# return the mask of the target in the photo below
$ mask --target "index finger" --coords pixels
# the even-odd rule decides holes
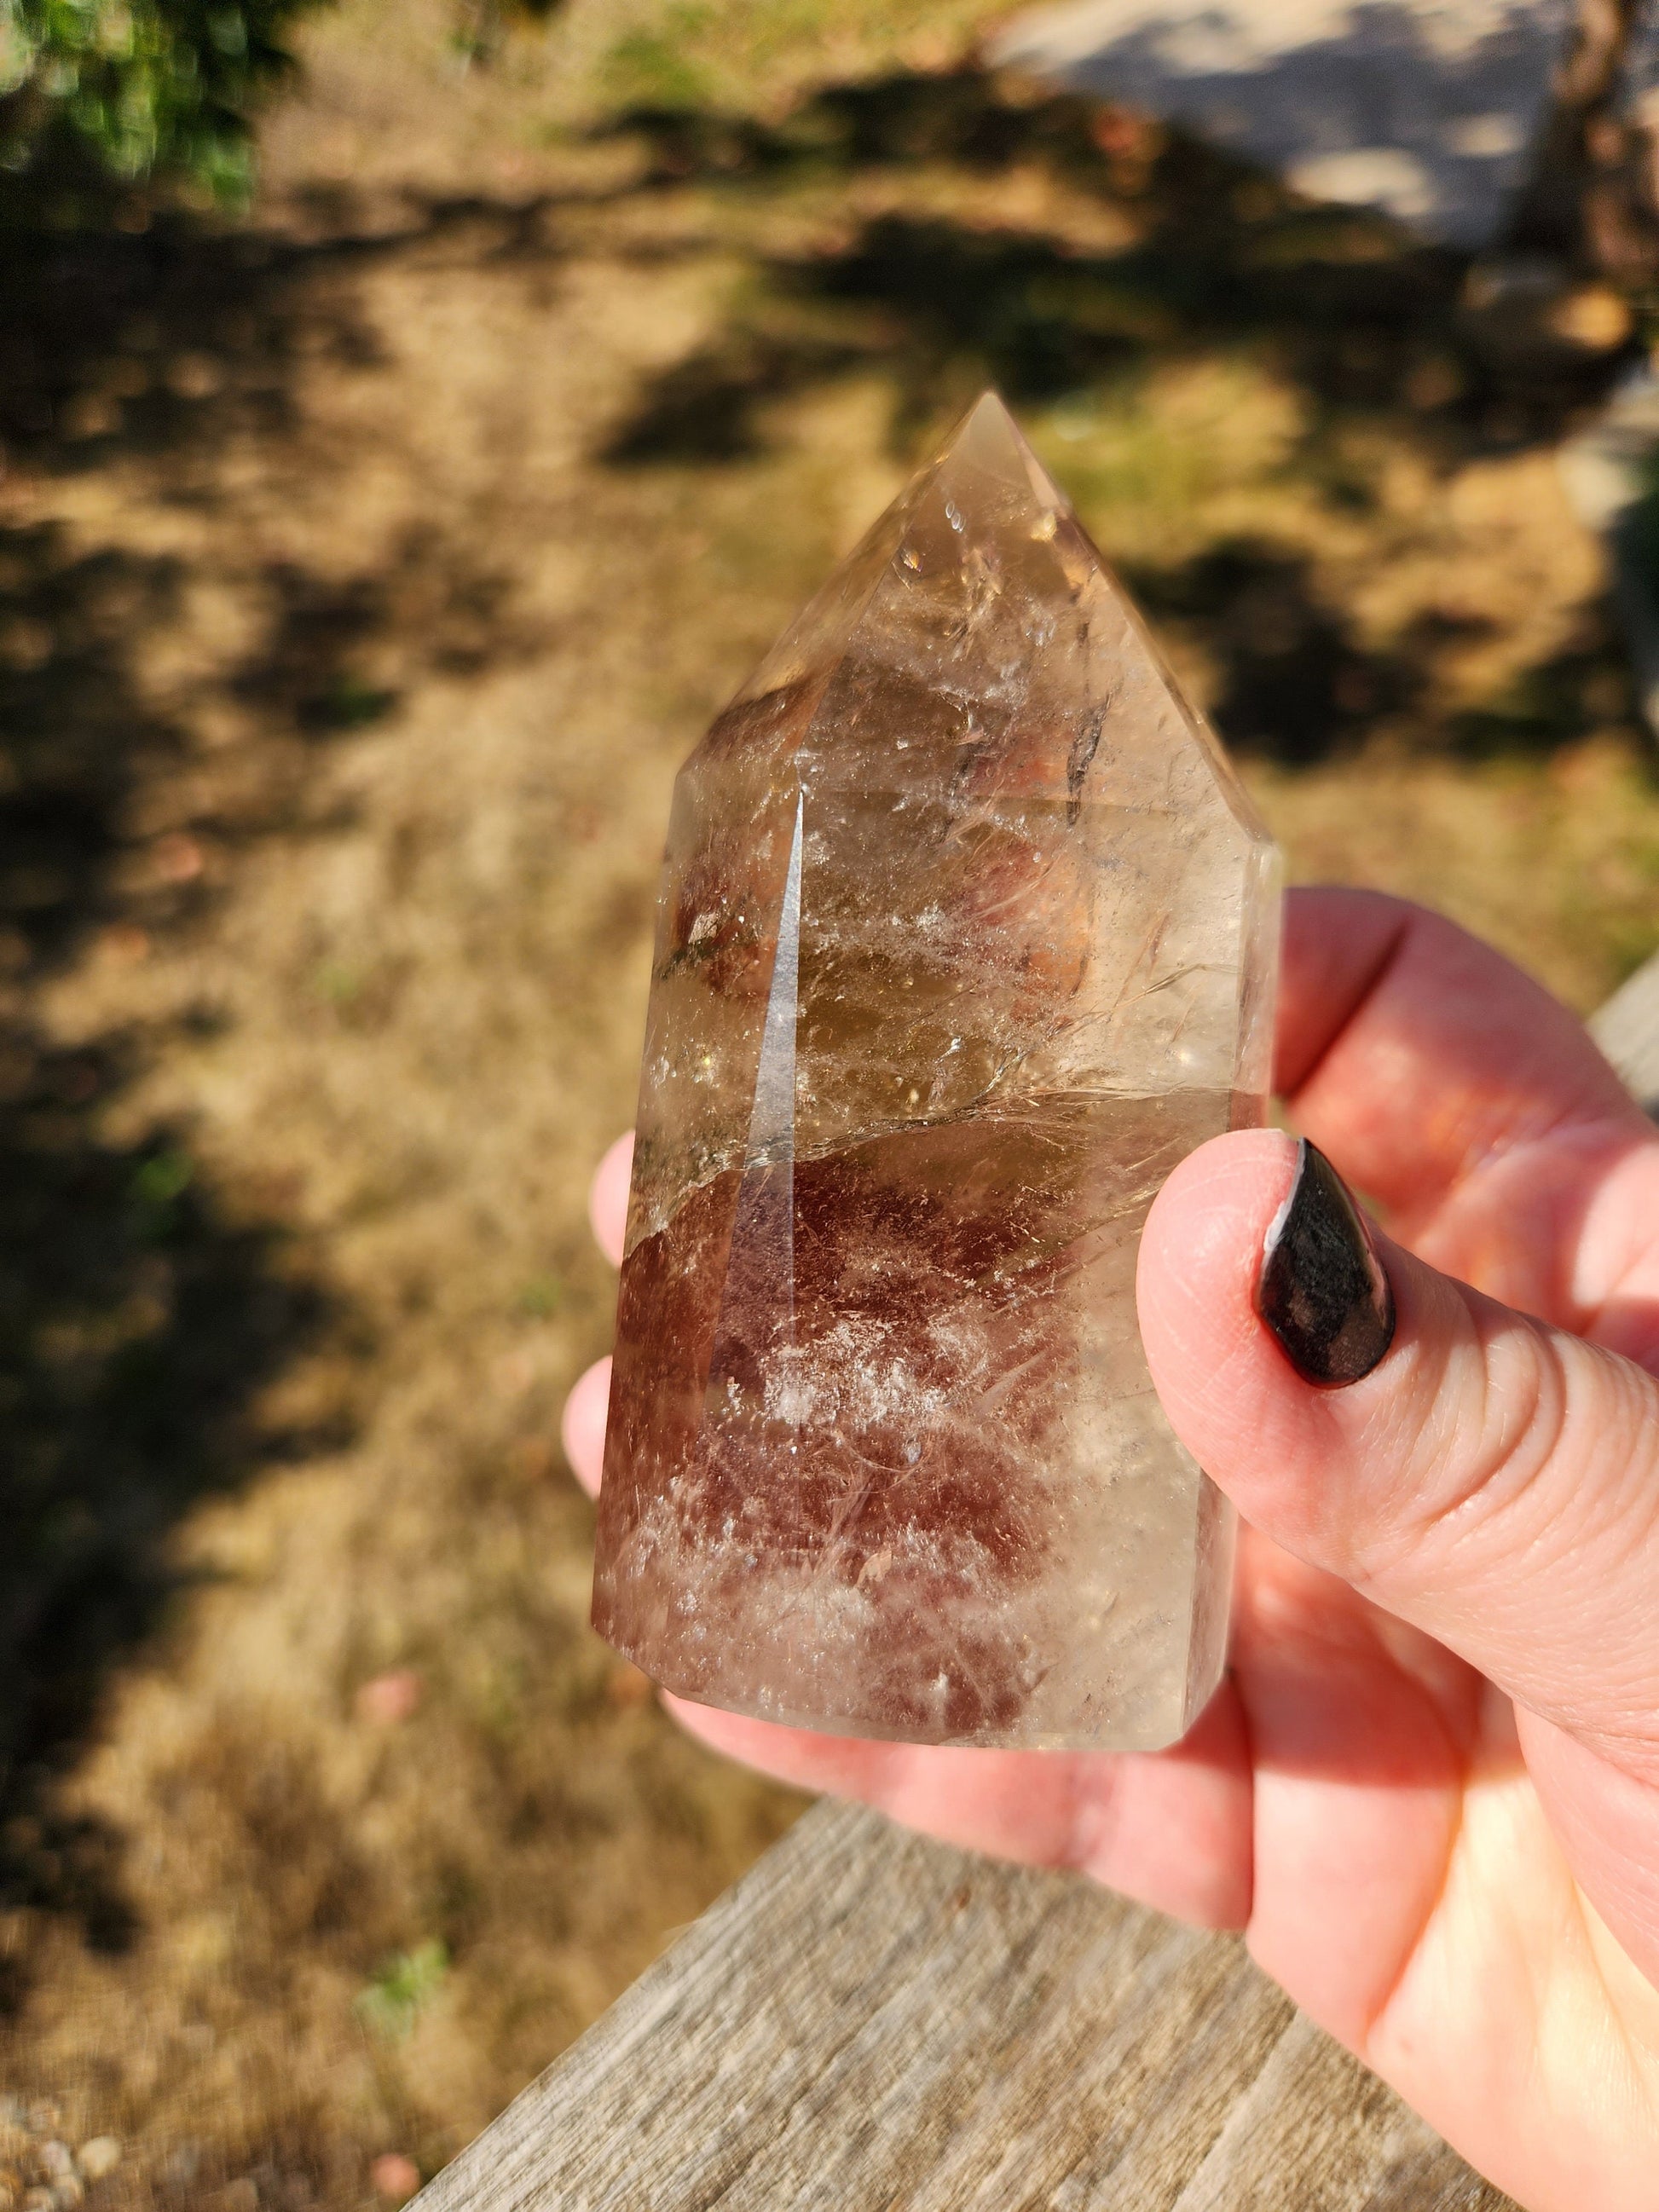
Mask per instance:
[[[1382,894],[1319,886],[1288,894],[1277,1026],[1276,1084],[1297,1123],[1363,1192],[1410,1223],[1422,1218],[1479,1164],[1520,1143],[1577,1125],[1643,1139],[1651,1130],[1574,1014],[1503,956],[1438,915]]]

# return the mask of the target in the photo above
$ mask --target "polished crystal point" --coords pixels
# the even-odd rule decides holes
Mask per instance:
[[[1142,1220],[1165,1174],[1200,1140],[1264,1115],[1278,915],[1276,854],[1213,737],[1182,698],[1139,617],[997,398],[988,394],[793,624],[690,756],[677,782],[659,914],[598,1540],[593,1618],[599,1632],[662,1684],[698,1701],[821,1729],[921,1742],[1146,1747],[1177,1738],[1208,1697],[1223,1666],[1233,1541],[1230,1510],[1172,1434],[1152,1387],[1135,1322],[1134,1262]]]

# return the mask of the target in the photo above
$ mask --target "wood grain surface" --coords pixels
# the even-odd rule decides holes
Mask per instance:
[[[1510,2201],[1480,2180],[1389,2091],[1304,2017],[1253,1967],[1237,1941],[1186,1929],[1075,1878],[1007,1868],[908,1834],[866,1810],[821,1802],[421,2195],[425,2212],[1503,2212]],[[1591,1027],[1644,1104],[1659,1098],[1659,958],[1610,1000]]]
[[[1657,954],[1638,970],[1589,1020],[1590,1031],[1631,1090],[1650,1114],[1659,1112],[1659,957]]]
[[[420,2212],[554,2207],[568,2212],[863,2212],[903,2206],[905,2212],[1499,2212],[1507,2201],[1480,2183],[1388,2092],[1315,2028],[1249,1963],[1237,1941],[1190,1931],[1075,1878],[1013,1869],[911,1836],[866,1810],[821,1803],[425,2191]]]

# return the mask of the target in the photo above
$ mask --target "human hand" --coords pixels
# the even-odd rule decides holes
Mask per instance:
[[[1179,1917],[1243,1929],[1258,1963],[1528,2212],[1649,2212],[1659,2200],[1659,1140],[1571,1015],[1496,954],[1434,915],[1374,895],[1319,890],[1289,897],[1276,1079],[1297,1125],[1385,1210],[1393,1236],[1376,1239],[1398,1311],[1393,1343],[1370,1373],[1340,1389],[1304,1381],[1255,1310],[1265,1239],[1295,1176],[1297,1146],[1275,1132],[1234,1133],[1201,1147],[1170,1177],[1146,1222],[1138,1280],[1141,1330],[1159,1395],[1177,1432],[1245,1516],[1229,1677],[1184,1742],[1159,1754],[990,1752],[864,1742],[791,1730],[667,1698],[683,1724],[714,1747],[800,1785],[858,1798],[948,1840],[1039,1864],[1072,1867]],[[609,1370],[602,1362],[571,1393],[565,1435],[573,1467],[597,1490]],[[629,1159],[615,1146],[595,1178],[594,1224],[613,1258],[620,1249]]]

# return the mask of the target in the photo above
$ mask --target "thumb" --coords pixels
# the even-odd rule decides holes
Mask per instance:
[[[1534,1713],[1568,1730],[1639,1781],[1659,1781],[1659,1382],[1631,1362],[1501,1305],[1368,1230],[1323,1156],[1277,1133],[1252,1131],[1212,1139],[1174,1171],[1151,1210],[1142,1243],[1137,1291],[1142,1333],[1154,1383],[1178,1436],[1249,1522],[1279,1544],[1456,1650]]]

